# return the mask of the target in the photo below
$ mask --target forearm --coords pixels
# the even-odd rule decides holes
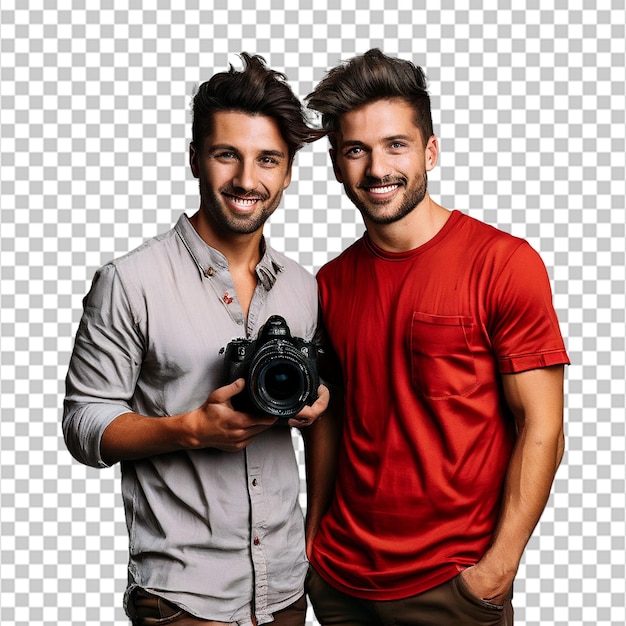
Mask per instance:
[[[312,426],[302,431],[305,444],[307,487],[307,506],[306,525],[307,547],[308,552],[323,516],[330,506],[333,497],[339,445],[341,434],[341,418],[340,409],[342,401],[339,394],[333,393],[330,407],[326,414],[315,422]]]
[[[486,557],[500,563],[509,570],[517,568],[524,549],[545,507],[555,475],[563,455],[564,447],[563,422],[563,366],[554,366],[503,377],[503,389],[508,404],[516,420],[518,436],[509,464],[504,488],[501,514],[493,539],[492,545]]]
[[[115,403],[100,401],[87,401],[66,397],[64,404],[62,427],[65,442],[70,453],[79,462],[92,467],[105,467],[109,465],[101,458],[101,442],[103,431],[119,416],[131,410],[126,403]]]
[[[276,417],[250,415],[233,409],[230,401],[233,396],[241,392],[245,381],[241,378],[213,391],[201,406],[188,412],[166,417],[147,417],[130,412],[121,415],[108,426],[102,435],[101,448],[102,457],[110,464],[122,460],[135,460],[151,456],[182,450],[197,450],[207,448],[214,448],[228,452],[238,452],[244,449],[255,437],[275,424]]]
[[[562,429],[536,429],[523,427],[518,434],[518,439],[512,454],[506,477],[500,516],[491,545],[482,560],[491,563],[501,570],[502,575],[514,577],[524,550],[544,510],[556,472],[562,457],[564,448]]]
[[[555,366],[503,376],[503,387],[505,398],[516,420],[518,435],[509,463],[504,486],[500,516],[489,548],[477,564],[464,572],[465,581],[477,596],[493,602],[501,602],[510,587],[515,576],[524,550],[547,502],[554,477],[563,454],[564,447],[563,424],[563,366]]]
[[[109,466],[120,461],[135,460],[151,456],[192,448],[191,442],[185,428],[185,420],[186,414],[155,418],[129,412],[121,415],[109,424],[103,433],[100,444],[102,458]]]
[[[132,412],[128,406],[122,403],[117,404],[101,402],[73,402],[66,399],[63,421],[63,432],[68,449],[77,460],[87,465],[95,467],[106,467],[123,460],[133,460],[195,446],[187,425],[194,412],[166,417],[148,417]]]

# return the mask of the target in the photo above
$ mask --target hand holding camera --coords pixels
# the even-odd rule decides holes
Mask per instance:
[[[273,315],[267,321],[256,340],[238,339],[230,342],[225,349],[224,373],[225,385],[243,377],[246,383],[243,391],[231,399],[233,407],[237,410],[259,415],[277,417],[280,423],[285,423],[301,411],[305,406],[313,404],[317,397],[319,382],[317,366],[317,350],[314,344],[297,337],[293,337],[285,320],[281,316]]]
[[[320,385],[317,366],[317,350],[314,344],[292,336],[284,318],[272,315],[267,321],[256,340],[237,339],[229,343],[224,350],[223,385],[211,393],[204,404],[193,411],[173,417],[178,425],[172,430],[174,439],[179,436],[183,449],[215,448],[229,452],[241,451],[259,434],[277,424],[288,425],[300,428],[309,426],[325,412],[329,403],[329,391],[324,385]]]

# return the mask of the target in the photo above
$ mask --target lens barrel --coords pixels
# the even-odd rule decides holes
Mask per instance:
[[[306,404],[308,399],[314,390],[314,381],[304,355],[289,342],[279,339],[274,339],[263,345],[255,355],[250,366],[247,389],[252,401],[262,413],[288,418],[297,414]]]

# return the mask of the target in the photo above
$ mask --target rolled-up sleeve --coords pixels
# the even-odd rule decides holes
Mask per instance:
[[[66,380],[66,391],[62,424],[65,441],[69,451],[79,462],[95,467],[107,467],[100,454],[100,442],[105,429],[116,417],[133,410],[129,403],[134,393],[143,358],[144,344],[138,323],[115,265],[110,263],[96,273],[90,291],[84,300],[84,310],[77,334]]]

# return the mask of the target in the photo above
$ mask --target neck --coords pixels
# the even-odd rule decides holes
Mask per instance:
[[[417,248],[432,239],[444,226],[450,215],[450,211],[436,203],[427,195],[413,211],[400,220],[387,224],[374,223],[370,220],[364,219],[370,240],[377,246],[385,251],[394,253],[403,252]]]
[[[263,233],[262,228],[250,234],[242,234],[220,231],[206,218],[202,209],[190,217],[190,222],[200,236],[208,245],[222,253],[226,258],[231,269],[237,268],[241,269],[248,268],[252,274],[261,258],[261,244]]]

